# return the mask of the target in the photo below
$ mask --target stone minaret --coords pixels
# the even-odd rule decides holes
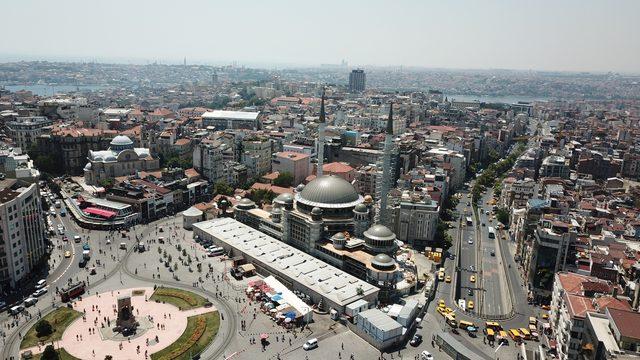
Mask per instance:
[[[380,210],[378,213],[378,220],[386,221],[387,209],[388,193],[391,188],[393,182],[392,178],[391,163],[391,154],[393,143],[393,103],[390,103],[390,109],[388,118],[384,145],[383,164],[383,175],[380,196]]]
[[[318,140],[317,163],[317,168],[316,175],[319,179],[323,174],[324,149],[325,137],[325,128],[326,124],[325,113],[325,104],[324,106],[325,98],[325,93],[324,88],[322,93],[320,113],[318,131]]]

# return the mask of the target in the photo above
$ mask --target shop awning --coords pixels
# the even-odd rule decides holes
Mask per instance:
[[[97,208],[93,207],[89,207],[82,210],[86,213],[90,214],[95,215],[109,219],[115,217],[116,213],[112,211]]]

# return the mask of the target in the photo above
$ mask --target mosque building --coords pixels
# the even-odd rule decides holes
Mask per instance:
[[[296,187],[293,193],[284,193],[275,198],[270,211],[257,208],[255,203],[249,199],[241,199],[235,207],[235,216],[237,220],[276,238],[380,288],[379,299],[384,301],[393,299],[403,292],[409,291],[414,284],[410,281],[394,258],[398,249],[396,235],[387,227],[374,221],[376,207],[371,195],[361,196],[352,184],[340,177],[329,175],[321,175],[306,185],[301,184]],[[319,156],[318,169],[322,168],[322,160]],[[324,121],[324,113],[321,109],[320,121]]]
[[[88,162],[84,168],[84,176],[86,184],[91,185],[97,185],[103,180],[123,176],[132,175],[139,171],[154,171],[159,169],[159,160],[151,156],[148,148],[135,148],[133,142],[129,137],[122,135],[118,135],[110,142],[110,146],[107,150],[93,151],[89,151],[88,158]]]

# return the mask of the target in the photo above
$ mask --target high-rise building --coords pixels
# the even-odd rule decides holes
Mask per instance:
[[[359,92],[365,90],[366,76],[364,70],[360,69],[353,69],[349,76],[349,91],[354,92]]]
[[[213,183],[223,181],[226,179],[224,171],[223,154],[225,147],[219,140],[209,140],[204,140],[194,148],[193,155],[193,165],[196,170],[201,173],[203,177]]]
[[[0,184],[0,199],[0,293],[5,293],[8,289],[15,288],[19,281],[40,266],[46,255],[47,244],[39,192],[37,183],[29,184],[14,180],[7,180]]]
[[[272,145],[270,139],[265,137],[251,136],[252,137],[247,137],[242,140],[242,151],[241,162],[248,167],[248,175],[252,178],[261,176],[271,171]]]

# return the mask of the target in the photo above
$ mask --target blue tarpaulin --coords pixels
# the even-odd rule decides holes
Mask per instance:
[[[286,313],[283,315],[287,318],[295,319],[296,317],[296,313],[291,311]]]

